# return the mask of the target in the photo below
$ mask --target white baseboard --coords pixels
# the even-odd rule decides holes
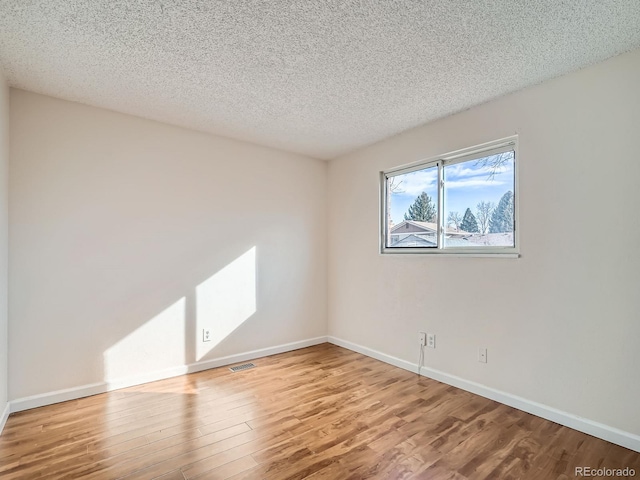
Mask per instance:
[[[14,400],[8,403],[4,416],[0,418],[0,426],[4,425],[3,421],[11,413],[67,401],[151,382],[187,374],[276,354],[295,350],[327,342],[327,337],[323,336],[310,339],[218,358],[175,367],[138,376],[102,382],[36,395]]]
[[[7,402],[3,411],[0,415],[0,434],[2,434],[3,429],[9,416],[10,412],[10,404],[11,403]]]
[[[420,370],[421,375],[484,397],[582,432],[635,451],[640,453],[640,436],[566,412],[505,392],[440,371],[423,366]],[[418,365],[354,343],[334,337],[329,336],[328,341],[334,344],[415,373],[418,373]]]
[[[267,348],[205,361],[192,364],[188,366],[188,373],[192,373],[200,371],[219,367],[263,357],[296,350],[303,348],[328,342],[328,338],[324,336],[314,338]]]
[[[108,383],[94,383],[75,387],[36,395],[14,400],[9,402],[10,408],[10,412],[12,413],[71,400],[103,393],[108,391]]]
[[[417,364],[412,363],[383,353],[351,342],[330,336],[328,338],[328,342],[368,356],[384,362],[412,372],[417,374]]]

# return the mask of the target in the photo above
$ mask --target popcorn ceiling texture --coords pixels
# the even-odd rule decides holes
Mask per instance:
[[[434,0],[430,1],[242,0],[197,1],[193,0],[0,0],[0,65],[11,86],[66,99],[327,159],[332,158],[427,122],[640,46],[640,0]]]

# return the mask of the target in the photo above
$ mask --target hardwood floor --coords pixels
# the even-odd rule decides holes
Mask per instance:
[[[640,454],[444,384],[419,376],[328,343],[317,346],[255,360],[256,368],[235,373],[224,367],[14,414],[9,419],[0,440],[0,476],[3,480],[47,478],[118,479],[313,479],[418,478],[459,480],[470,479],[573,479],[575,467],[633,468],[640,479]]]

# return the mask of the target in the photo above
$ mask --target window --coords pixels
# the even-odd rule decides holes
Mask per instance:
[[[382,192],[381,253],[432,253],[517,254],[516,216],[517,206],[516,175],[516,137],[440,156],[440,157],[381,173]]]

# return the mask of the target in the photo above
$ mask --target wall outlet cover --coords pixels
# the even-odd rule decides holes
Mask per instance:
[[[202,332],[202,341],[205,342],[210,342],[211,340],[211,333],[210,329],[206,329],[205,327]]]

